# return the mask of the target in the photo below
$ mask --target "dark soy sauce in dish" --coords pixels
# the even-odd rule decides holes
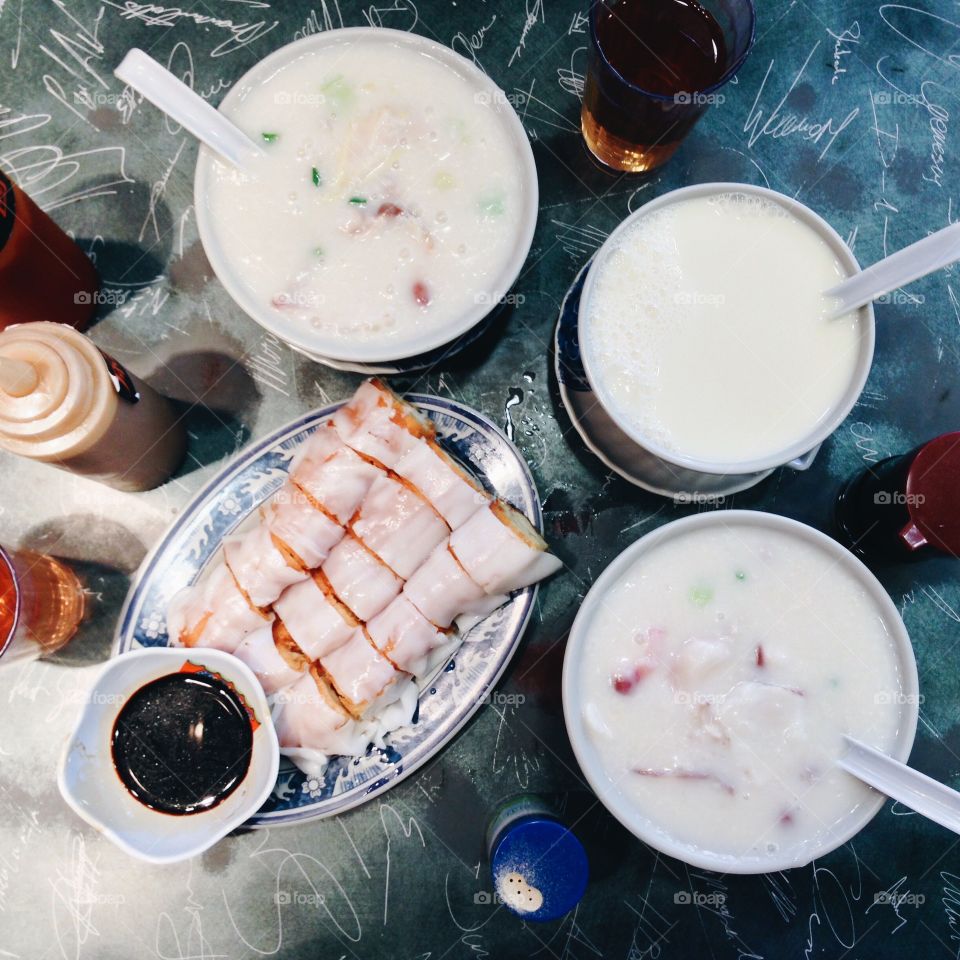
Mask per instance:
[[[243,702],[235,691],[218,677],[202,672],[184,671],[163,676],[142,686],[127,700],[116,719],[111,737],[113,761],[118,774],[128,791],[145,806],[168,814],[183,815],[207,811],[228,797],[243,780],[250,765],[254,726]]]

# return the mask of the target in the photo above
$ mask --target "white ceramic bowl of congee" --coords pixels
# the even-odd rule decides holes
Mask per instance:
[[[860,268],[851,250],[831,225],[798,201],[762,186],[723,182],[699,184],[671,191],[643,205],[616,228],[597,253],[587,275],[579,304],[578,335],[583,368],[597,401],[583,426],[607,450],[615,450],[639,485],[666,496],[733,494],[756,484],[781,465],[802,471],[810,466],[821,444],[849,414],[865,385],[873,357],[875,335],[872,305],[836,322],[820,319],[829,304],[820,294]],[[766,296],[768,305],[762,312],[741,306]],[[757,211],[753,219],[729,215],[738,209]],[[742,205],[719,202],[730,195],[744,199]],[[802,325],[820,323],[812,337]]]
[[[568,736],[584,775],[603,804],[628,830],[654,848],[697,867],[727,873],[766,873],[802,866],[847,842],[875,816],[886,799],[836,766],[846,733],[906,762],[914,742],[919,702],[917,670],[909,637],[893,602],[866,567],[829,537],[792,519],[754,511],[715,511],[670,522],[637,541],[612,562],[587,593],[567,642],[563,673],[563,703]]]
[[[347,28],[323,32],[286,45],[259,62],[234,85],[219,108],[261,146],[265,156],[254,174],[243,174],[201,147],[195,175],[195,201],[200,238],[217,276],[240,307],[268,331],[305,354],[343,364],[370,365],[420,356],[461,338],[503,302],[521,270],[532,241],[539,206],[535,162],[525,131],[506,94],[472,63],[442,45],[418,35],[380,28]]]

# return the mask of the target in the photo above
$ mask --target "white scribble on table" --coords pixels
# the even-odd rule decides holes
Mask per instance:
[[[945,17],[905,4],[883,4],[878,8],[879,15],[886,25],[897,35],[929,56],[949,66],[960,67],[960,53],[954,52],[960,36],[960,23],[950,20]],[[946,34],[946,30],[937,30],[940,25],[952,27],[957,35],[952,43],[944,40],[945,47],[942,54],[925,46],[908,31],[914,14],[919,21],[924,19],[937,22],[916,24],[918,34],[928,36],[932,39],[940,33]],[[896,11],[900,16],[900,26],[892,22],[888,14]]]
[[[828,28],[827,32],[834,41],[833,66],[833,75],[831,79],[831,85],[836,85],[843,74],[847,73],[843,58],[848,57],[852,52],[852,46],[860,44],[861,29],[858,21],[854,20],[851,25],[845,28],[838,33]]]
[[[89,696],[89,681],[76,676],[74,671],[57,674],[53,695],[49,697],[50,708],[44,717],[45,724],[51,724],[58,719],[65,710],[76,715],[87,701]],[[84,594],[89,595],[85,587]]]
[[[227,889],[221,888],[228,919],[236,935],[247,948],[262,956],[278,955],[283,947],[284,914],[291,906],[301,909],[308,907],[323,913],[336,930],[336,934],[355,944],[362,940],[362,926],[359,913],[349,895],[332,871],[318,857],[280,847],[269,847],[270,831],[266,830],[260,844],[249,856],[256,866],[268,870],[273,880],[262,886],[262,890],[272,887],[273,923],[265,926],[258,913],[255,920],[243,924],[241,919],[250,915],[242,909],[235,915]],[[256,937],[259,943],[254,943],[249,937]],[[310,892],[301,892],[305,885]]]
[[[849,429],[856,442],[856,446],[861,453],[863,460],[870,463],[878,463],[880,450],[874,432],[874,428],[869,423],[861,422],[852,423]]]
[[[941,903],[944,909],[945,915],[950,933],[948,937],[951,941],[960,945],[960,877],[947,871],[942,871],[939,876],[943,882]],[[958,946],[955,956],[960,956],[960,946]]]
[[[39,44],[39,50],[63,69],[79,85],[69,98],[61,80],[52,74],[44,74],[42,80],[45,90],[75,115],[89,125],[89,119],[75,106],[95,99],[84,85],[93,80],[104,92],[110,87],[94,66],[102,59],[104,48],[98,36],[104,13],[103,6],[99,9],[92,25],[82,24],[70,11],[62,0],[53,0],[54,5],[68,18],[75,29],[72,36],[51,27],[49,32],[54,43],[49,47],[45,44]]]
[[[557,228],[557,238],[563,251],[577,263],[582,263],[586,257],[590,256],[605,240],[607,236],[607,231],[588,223],[568,223],[555,219],[550,221],[553,226]]]
[[[183,258],[185,250],[185,236],[186,228],[193,213],[194,209],[193,204],[189,204],[180,216],[178,224],[178,257]]]
[[[10,60],[10,68],[15,71],[18,66],[22,43],[23,21],[23,13],[25,0],[20,0],[17,15],[17,29],[13,47],[11,51]]]
[[[44,685],[43,678],[46,675],[42,665],[37,661],[27,661],[20,667],[14,666],[8,669],[16,670],[20,669],[16,679],[10,687],[8,694],[8,703],[14,703],[17,698],[36,703],[41,696],[48,696],[51,691]]]
[[[862,391],[856,405],[867,409],[876,409],[880,408],[887,402],[888,398],[886,394],[881,391],[874,388],[869,388]]]
[[[99,933],[93,922],[93,907],[97,901],[96,890],[99,879],[99,871],[95,861],[87,854],[84,836],[72,832],[69,836],[70,854],[66,864],[55,868],[55,879],[50,879],[52,890],[52,920],[54,937],[61,956],[66,960],[78,960],[84,946],[91,937],[98,937]]]
[[[413,0],[395,0],[392,4],[385,6],[370,5],[362,13],[364,18],[370,26],[412,31],[419,21],[419,15]]]
[[[210,57],[217,58],[237,51],[261,38],[278,26],[279,21],[268,22],[264,20],[238,23],[231,19],[214,16],[176,7],[166,7],[152,3],[141,3],[134,0],[101,0],[105,5],[119,11],[121,19],[141,22],[147,26],[174,27],[181,23],[188,23],[203,27],[210,27],[226,32],[229,36],[211,50]]]
[[[119,185],[135,182],[125,173],[125,148],[121,146],[106,146],[66,153],[56,144],[43,145],[33,144],[21,146],[12,144],[0,150],[0,166],[24,188],[39,205],[48,212],[77,202],[116,194]],[[0,105],[0,141],[23,137],[47,126],[51,120],[50,114],[14,113],[10,107]],[[92,185],[75,189],[72,193],[66,190],[75,180],[98,178]]]
[[[363,870],[367,878],[370,879],[371,875],[361,854],[347,828],[343,818],[338,817],[337,821],[341,827]]]
[[[767,874],[761,875],[761,882],[776,910],[785,922],[790,923],[796,916],[798,908],[796,895],[790,878],[784,871],[774,874]]]
[[[876,895],[873,902],[865,909],[865,915],[870,913],[876,907],[885,906],[890,908],[898,922],[888,933],[891,935],[895,934],[907,924],[907,919],[902,915],[901,910],[905,905],[918,905],[924,902],[923,895],[916,895],[904,886],[909,878],[903,875],[889,887]]]
[[[541,948],[532,952],[530,956],[538,956],[545,953],[551,957],[563,960],[575,960],[575,958],[588,956],[603,957],[604,951],[588,937],[578,922],[578,916],[580,905],[578,904],[571,913],[567,915],[560,925],[543,943]],[[575,950],[581,946],[584,950]]]
[[[386,816],[390,815],[399,827],[403,838],[409,840],[415,831],[423,849],[427,846],[421,829],[417,821],[413,816],[408,816],[405,821],[392,805],[382,801],[379,806],[379,816],[386,840],[385,859],[383,923],[385,927],[388,921],[391,865],[392,836],[387,824]]]
[[[320,398],[322,405],[326,406],[332,403],[330,396],[318,380],[314,379],[314,386]]]
[[[473,32],[468,34],[461,30],[454,35],[450,42],[451,49],[474,62],[479,68],[484,69],[477,55],[478,51],[482,49],[487,35],[496,22],[497,17],[494,13],[488,22],[482,25]]]
[[[813,909],[807,920],[807,937],[803,956],[808,960],[815,954],[823,951],[823,945],[818,949],[815,945],[816,931],[830,932],[837,943],[847,951],[852,950],[857,942],[854,916],[850,900],[846,891],[832,870],[817,865],[815,860],[812,865],[813,893]],[[830,883],[834,890],[839,894],[839,898],[825,896],[822,884]],[[844,929],[840,928],[842,922]],[[857,866],[859,872],[859,860]]]
[[[491,911],[487,914],[486,918],[478,923],[471,926],[464,925],[454,914],[450,896],[449,884],[450,878],[450,873],[448,870],[445,875],[444,886],[444,891],[445,901],[449,917],[458,930],[467,934],[475,932],[479,930],[487,924],[493,917],[497,915],[497,911]]]
[[[525,50],[527,40],[531,30],[539,23],[545,23],[545,10],[543,0],[526,0],[525,9],[525,18],[519,40],[508,62],[508,67],[512,66],[515,61],[520,58]]]
[[[626,205],[628,213],[633,213],[637,208],[637,200],[641,199],[641,194],[652,186],[652,181],[639,185],[639,186],[629,193]],[[610,199],[615,195],[611,194],[606,194],[604,199]]]
[[[289,396],[287,373],[284,368],[285,352],[288,348],[273,334],[265,333],[261,338],[256,349],[246,354],[244,362],[250,370],[251,376],[256,382],[285,396]]]
[[[928,585],[922,588],[923,592],[945,616],[956,623],[960,623],[960,615],[933,586]]]
[[[577,57],[589,50],[585,45],[576,48],[571,54],[568,66],[558,68],[557,73],[560,86],[565,92],[582,99],[584,90],[585,78],[585,72],[576,68]]]
[[[224,90],[228,89],[231,85],[230,81],[220,78],[213,81],[205,88],[197,89],[195,85],[195,70],[193,54],[190,46],[182,41],[178,41],[172,49],[167,59],[167,69],[205,100],[210,100]],[[176,123],[164,113],[164,123],[168,132],[174,137],[181,132],[182,126]]]
[[[677,922],[671,923],[649,903],[649,896],[642,898],[642,904],[639,910],[626,900],[622,902],[637,918],[633,931],[630,948],[628,952],[628,960],[658,960],[662,953],[663,946],[669,943],[668,935],[677,926]],[[656,862],[660,863],[659,855]]]
[[[951,284],[947,283],[948,299],[954,312],[955,318],[960,325],[960,298],[954,290]]]
[[[21,874],[28,859],[28,849],[33,841],[42,834],[38,811],[29,810],[8,797],[8,788],[0,783],[0,796],[8,813],[8,829],[12,829],[15,834],[13,841],[0,851],[0,913],[6,913],[8,893],[17,876]]]
[[[0,140],[29,133],[46,125],[51,119],[50,114],[32,114],[14,113],[11,107],[0,104]]]
[[[795,75],[787,90],[773,109],[765,118],[766,109],[761,104],[761,98],[776,61],[771,59],[742,130],[748,134],[748,147],[752,149],[760,138],[766,136],[772,139],[780,139],[795,135],[818,146],[823,140],[824,144],[817,161],[822,160],[838,137],[853,121],[859,115],[860,107],[854,107],[839,123],[831,116],[819,121],[808,116],[782,112],[787,101],[802,79],[807,67],[820,45],[817,40],[800,69]]]
[[[126,298],[118,308],[119,312],[126,318],[134,316],[147,316],[154,317],[158,316],[170,297],[169,289],[162,284],[166,278],[162,275],[154,279],[151,284],[143,286]]]
[[[763,960],[764,955],[757,952],[749,946],[735,927],[735,919],[728,906],[729,898],[727,886],[720,877],[716,875],[693,871],[688,874],[691,880],[696,880],[699,886],[710,891],[706,896],[698,897],[695,903],[697,911],[710,915],[719,920],[724,937],[733,947],[739,960]]]
[[[202,913],[204,908],[196,896],[193,887],[194,860],[189,865],[189,872],[185,887],[187,896],[182,910],[187,916],[187,929],[182,940],[176,921],[166,912],[161,912],[158,916],[155,933],[155,949],[157,956],[163,960],[228,960],[228,955],[215,952],[204,935]]]
[[[579,34],[583,34],[587,32],[587,28],[589,24],[589,16],[577,10],[574,14],[567,32],[568,35]]]
[[[165,196],[169,180],[187,143],[186,137],[180,141],[175,153],[169,162],[161,177],[152,184],[147,212],[138,235],[138,241],[143,242],[149,227],[153,228],[154,242],[158,242],[162,239],[156,216],[158,204]]]
[[[508,714],[512,717],[518,714],[517,706],[507,705],[501,708],[491,701],[490,707],[499,717],[497,735],[493,750],[491,771],[496,777],[512,766],[518,785],[524,790],[529,784],[531,772],[540,770],[540,760],[535,756],[529,755],[514,731],[508,719]]]
[[[459,942],[468,948],[472,955],[476,957],[480,960],[490,956],[489,950],[484,949],[482,935],[474,932],[469,934],[464,934],[460,937]]]
[[[344,26],[342,14],[340,10],[338,0],[321,0],[320,11],[312,10],[301,28],[295,31],[293,36],[294,40],[301,39],[325,31],[340,28]]]
[[[874,95],[874,100],[879,103],[901,103],[913,106],[919,106],[926,110],[930,137],[929,160],[927,168],[921,176],[922,181],[935,185],[940,190],[943,186],[944,167],[947,157],[947,140],[950,112],[939,99],[944,95],[951,96],[952,92],[941,84],[931,80],[924,80],[919,85],[918,92],[912,94],[884,73],[884,65],[888,57],[884,56],[879,59],[876,66],[877,74],[892,92],[882,92]],[[931,91],[938,90],[942,93],[935,96]]]

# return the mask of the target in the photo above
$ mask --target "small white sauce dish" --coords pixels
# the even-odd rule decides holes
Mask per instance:
[[[264,803],[274,788],[279,766],[279,746],[264,693],[249,667],[231,655],[213,649],[195,650],[161,647],[137,649],[108,661],[97,678],[63,754],[58,774],[58,786],[65,800],[76,813],[131,856],[155,864],[174,863],[200,854],[250,818]],[[148,808],[132,796],[122,782],[112,761],[111,738],[117,716],[129,698],[146,683],[180,671],[188,663],[202,668],[234,687],[259,724],[254,731],[251,761],[245,777],[233,792],[211,809],[188,815],[172,815]]]

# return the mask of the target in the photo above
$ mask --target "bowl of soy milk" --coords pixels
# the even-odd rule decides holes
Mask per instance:
[[[676,190],[649,202],[628,218],[605,241],[588,272],[579,306],[578,329],[584,371],[599,404],[594,430],[615,433],[617,445],[644,487],[666,495],[732,493],[754,485],[779,466],[809,467],[821,443],[848,415],[866,382],[874,350],[874,315],[870,305],[836,320],[828,317],[833,304],[823,293],[860,268],[851,251],[829,224],[799,202],[769,189],[736,183],[708,183]]]
[[[697,867],[728,873],[766,873],[802,866],[847,842],[876,815],[886,798],[836,766],[848,734],[905,763],[914,742],[919,703],[917,670],[909,637],[893,602],[866,566],[829,537],[797,521],[763,512],[730,510],[697,515],[668,523],[637,541],[612,562],[588,592],[569,635],[563,670],[563,703],[568,734],[582,771],[601,801],[624,826],[651,846]]]
[[[421,356],[465,336],[502,302],[518,275],[532,242],[538,207],[537,174],[528,138],[506,94],[474,65],[446,47],[418,35],[378,28],[347,28],[325,32],[288,44],[258,63],[232,87],[219,109],[261,146],[264,156],[247,172],[240,171],[202,147],[196,168],[195,197],[199,233],[209,260],[228,293],[254,320],[285,342],[318,360],[359,367]]]

